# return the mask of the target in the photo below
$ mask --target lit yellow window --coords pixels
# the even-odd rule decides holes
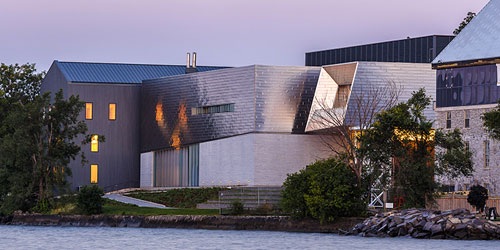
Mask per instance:
[[[110,103],[109,106],[109,120],[115,120],[116,118],[116,104]]]
[[[92,135],[91,140],[91,152],[98,152],[98,135]]]
[[[89,120],[92,119],[92,114],[93,116],[92,111],[93,111],[92,108],[92,103],[86,103],[86,110],[85,119]]]
[[[98,165],[91,165],[91,183],[97,183],[98,181]]]

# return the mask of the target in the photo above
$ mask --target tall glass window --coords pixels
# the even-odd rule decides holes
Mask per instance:
[[[87,102],[85,106],[85,119],[89,120],[93,119],[93,103],[89,102]]]
[[[98,152],[98,135],[92,135],[91,140],[91,152]]]
[[[112,103],[110,103],[109,106],[109,120],[116,120],[116,104]]]
[[[98,165],[91,165],[91,183],[94,184],[98,183]]]

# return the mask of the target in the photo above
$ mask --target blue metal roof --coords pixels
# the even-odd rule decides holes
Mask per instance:
[[[140,83],[144,80],[176,75],[185,74],[186,66],[182,65],[161,65],[139,64],[102,63],[72,62],[65,62],[55,61],[55,63],[69,82],[103,83],[129,83],[136,84]],[[198,72],[208,71],[226,68],[228,67],[202,66],[197,66]]]

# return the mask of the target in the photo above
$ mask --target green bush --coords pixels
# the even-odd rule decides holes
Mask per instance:
[[[77,206],[83,213],[88,214],[98,214],[102,213],[102,208],[104,201],[102,197],[104,194],[103,190],[96,185],[90,186],[83,186],[78,194],[77,199]]]
[[[236,200],[232,202],[230,208],[230,214],[233,215],[242,215],[244,212],[244,207],[243,203],[239,200]]]
[[[336,158],[326,160],[318,161],[297,173],[289,175],[284,183],[285,188],[283,192],[282,203],[283,209],[297,218],[304,218],[309,217],[321,220],[321,222],[333,220],[338,217],[360,216],[364,211],[365,205],[362,198],[362,190],[358,185],[356,176],[348,166],[340,159]]]
[[[469,194],[467,198],[468,203],[476,208],[476,210],[483,212],[485,206],[488,199],[488,190],[485,188],[479,185],[475,185],[471,187]]]

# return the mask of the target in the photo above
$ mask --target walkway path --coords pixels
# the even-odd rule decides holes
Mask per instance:
[[[167,207],[161,204],[155,203],[148,201],[138,199],[118,194],[107,194],[103,197],[106,198],[124,203],[132,204],[136,205],[140,207],[150,207],[157,208],[172,209],[169,207]]]

